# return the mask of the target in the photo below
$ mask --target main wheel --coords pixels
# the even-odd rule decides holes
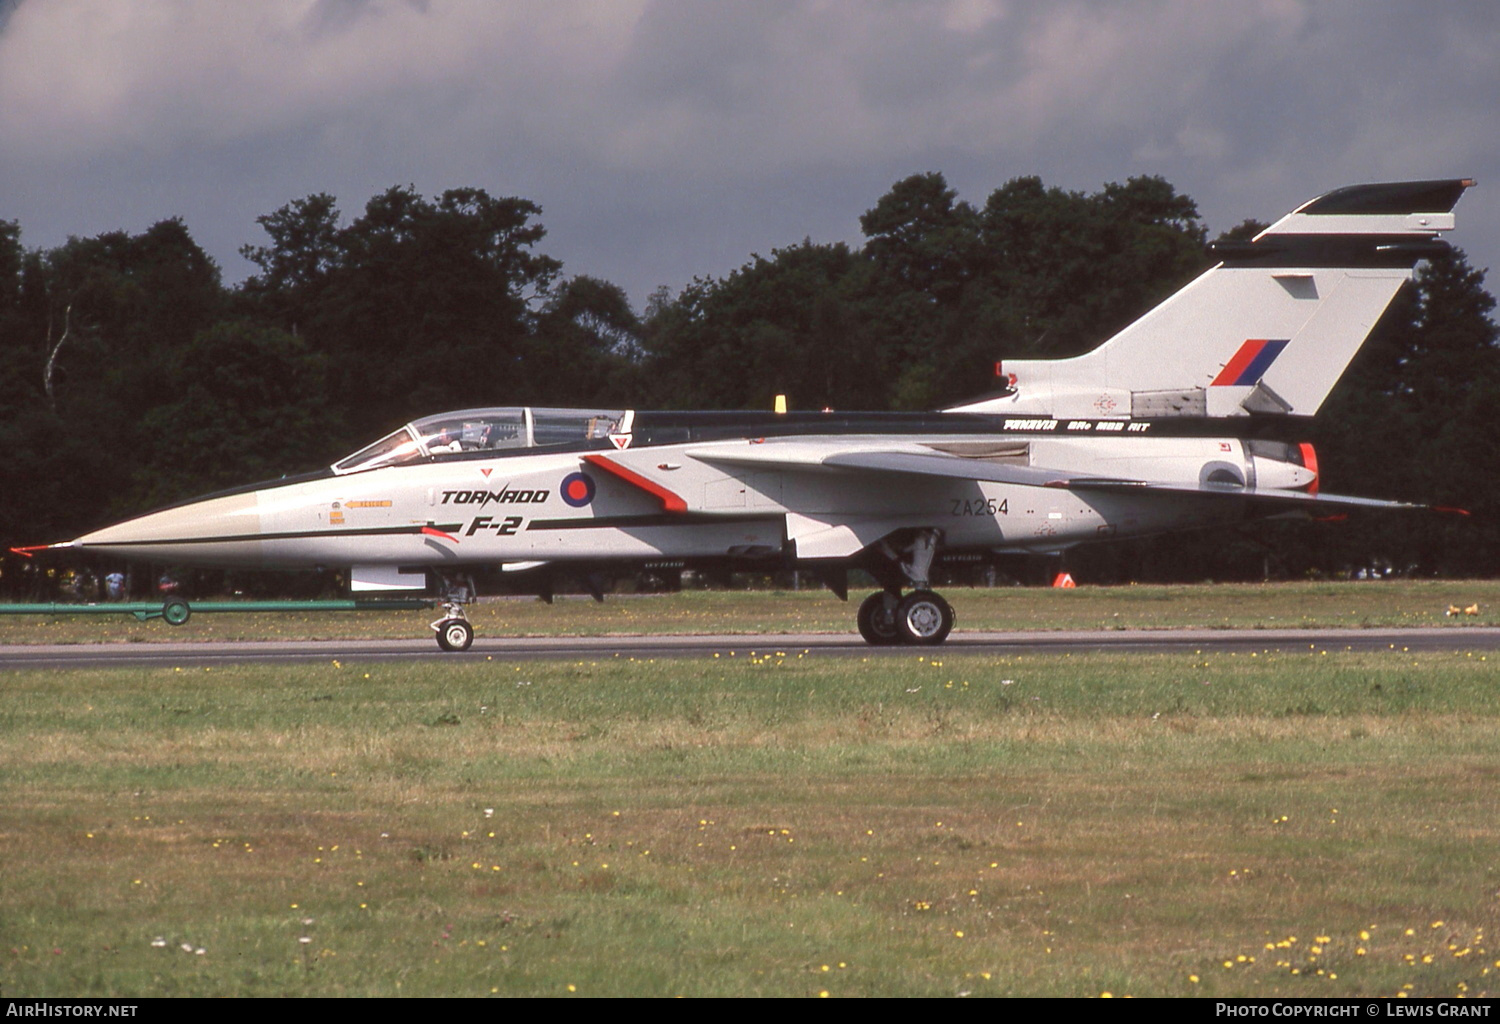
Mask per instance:
[[[858,630],[867,643],[874,645],[892,645],[901,643],[902,639],[897,629],[892,613],[886,608],[885,592],[878,592],[866,598],[859,608],[857,615]]]
[[[186,601],[176,598],[171,598],[164,603],[162,617],[167,623],[173,626],[180,626],[187,622],[191,614],[191,609]]]
[[[451,652],[467,650],[471,646],[474,636],[473,628],[466,619],[450,618],[439,624],[437,631],[437,642],[443,650]]]
[[[901,600],[896,609],[894,626],[903,643],[918,645],[938,645],[945,640],[953,628],[956,618],[952,608],[943,598],[931,591],[915,591]]]

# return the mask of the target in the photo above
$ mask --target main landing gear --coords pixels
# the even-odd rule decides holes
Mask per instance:
[[[467,650],[473,643],[474,631],[463,607],[473,599],[476,592],[472,580],[456,582],[443,578],[440,599],[444,615],[429,626],[435,632],[438,645],[445,651],[458,652]]]
[[[861,604],[857,617],[860,635],[871,645],[936,645],[942,643],[951,631],[956,620],[952,607],[938,594],[929,590],[918,590],[903,596],[886,590],[872,594]]]
[[[881,558],[875,567],[877,576],[886,588],[869,596],[861,604],[857,614],[858,631],[869,644],[881,646],[903,644],[931,646],[945,641],[957,620],[953,609],[941,596],[929,589],[928,575],[941,536],[937,530],[921,530],[900,553],[884,540],[873,550]],[[901,591],[903,582],[914,588],[903,597]]]

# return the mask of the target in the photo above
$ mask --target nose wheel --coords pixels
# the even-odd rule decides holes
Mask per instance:
[[[474,631],[463,606],[473,599],[476,592],[472,580],[454,581],[445,578],[442,583],[441,601],[444,616],[430,624],[430,628],[435,632],[438,645],[443,650],[449,652],[460,652],[469,649],[474,640]]]
[[[435,631],[438,645],[445,651],[456,652],[467,650],[472,644],[474,637],[473,626],[464,618],[447,618],[434,623],[432,627]]]

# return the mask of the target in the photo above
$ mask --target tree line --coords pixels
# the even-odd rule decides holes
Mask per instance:
[[[146,509],[234,485],[317,468],[413,418],[449,408],[518,404],[638,408],[768,409],[778,393],[800,408],[937,409],[991,389],[997,359],[1071,356],[1096,346],[1211,264],[1208,231],[1193,201],[1160,177],[1134,178],[1090,193],[1062,190],[1027,176],[1002,184],[979,207],[961,199],[939,173],[900,180],[861,217],[863,245],[798,243],[757,256],[724,277],[700,277],[676,294],[660,289],[638,314],[618,285],[570,274],[541,248],[545,235],[536,204],[462,187],[428,199],[407,186],[377,194],[352,218],[327,194],[300,198],[258,219],[264,238],[241,249],[256,272],[231,286],[180,220],[165,220],[136,235],[118,230],[44,250],[25,247],[20,224],[0,220],[0,482],[0,540],[4,547],[67,538]],[[1328,489],[1466,508],[1472,516],[1370,515],[1335,523],[1255,526],[1233,536],[1181,536],[1078,549],[1068,555],[1069,570],[1094,581],[1291,577],[1385,567],[1405,573],[1469,575],[1500,573],[1500,451],[1487,436],[1500,408],[1500,358],[1485,277],[1458,251],[1424,265],[1390,310],[1311,429]],[[1247,237],[1261,226],[1248,221],[1219,237]]]

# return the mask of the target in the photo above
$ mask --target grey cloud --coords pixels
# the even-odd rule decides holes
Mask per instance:
[[[696,2],[692,0],[538,0],[500,5],[441,0],[311,0],[247,4],[222,0],[104,0],[64,4],[0,4],[0,219],[19,219],[32,246],[180,214],[234,280],[248,270],[234,250],[259,238],[254,218],[310,191],[334,192],[348,213],[385,186],[410,183],[427,193],[468,184],[541,202],[550,235],[543,247],[575,272],[616,280],[640,303],[657,283],[679,287],[698,274],[723,274],[755,253],[803,239],[858,241],[858,217],[901,175],[939,169],[972,202],[1018,174],[1081,190],[1137,174],[1162,174],[1197,200],[1216,231],[1250,216],[1269,218],[1319,191],[1352,181],[1473,174],[1496,182],[1499,15],[1492,4],[1385,3],[1376,18],[1357,0],[1057,2],[834,0]],[[1462,207],[1460,241],[1485,265],[1500,251],[1500,202],[1482,189]]]

